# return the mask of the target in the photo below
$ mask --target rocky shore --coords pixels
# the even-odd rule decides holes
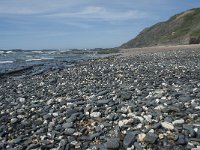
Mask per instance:
[[[22,78],[17,78],[11,76],[0,78],[0,149],[8,149],[12,150],[25,149],[29,150],[34,149],[44,149],[61,150],[68,149],[99,150],[114,149],[141,150],[145,149],[172,150],[170,149],[181,150],[187,149],[200,150],[200,48],[192,49],[177,49],[169,50],[153,53],[138,54],[131,57],[114,57],[104,58],[77,63],[73,66],[57,70],[52,70],[31,76],[25,76]]]

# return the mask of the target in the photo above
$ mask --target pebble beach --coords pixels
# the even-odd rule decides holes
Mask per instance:
[[[20,74],[0,77],[0,149],[19,150],[43,149],[60,150],[108,150],[112,149],[121,150],[189,150],[200,150],[200,45],[195,46],[181,46],[123,50],[121,56],[113,56],[79,62],[74,65],[60,69],[51,70],[34,75],[20,77]]]

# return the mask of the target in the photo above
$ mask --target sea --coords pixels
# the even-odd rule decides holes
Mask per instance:
[[[0,50],[0,75],[2,74],[15,72],[32,68],[31,71],[33,73],[37,73],[42,72],[51,68],[52,69],[61,68],[66,67],[66,63],[68,65],[72,65],[76,62],[78,62],[91,59],[95,59],[99,57],[102,57],[102,55],[98,54],[97,51],[92,50],[88,50],[82,49],[84,50]]]

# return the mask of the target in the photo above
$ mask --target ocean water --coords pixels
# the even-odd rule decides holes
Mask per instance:
[[[34,66],[43,66],[42,69],[46,68],[47,69],[50,67],[57,67],[62,66],[64,62],[73,63],[74,61],[78,61],[91,59],[99,57],[96,51],[88,50],[39,50],[0,50],[0,74],[9,72],[15,70],[25,67]]]

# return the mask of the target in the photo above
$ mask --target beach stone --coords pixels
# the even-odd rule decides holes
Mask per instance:
[[[106,90],[104,91],[102,91],[97,94],[96,97],[104,95],[108,93],[110,91]]]
[[[200,150],[200,147],[196,148],[192,148],[191,150]]]
[[[89,117],[98,118],[101,116],[101,112],[93,112],[89,115],[91,116]]]
[[[119,127],[122,127],[127,124],[133,121],[132,119],[123,119],[125,120],[120,120],[118,123]]]
[[[13,124],[15,123],[19,120],[17,118],[13,118],[9,121]]]
[[[47,114],[42,117],[46,120],[50,120],[52,118],[51,114]]]
[[[23,103],[25,102],[25,98],[19,98],[19,100],[22,104]]]
[[[196,133],[196,138],[200,139],[200,128],[199,128]]]
[[[67,115],[70,116],[74,114],[79,113],[81,111],[78,109],[71,109],[67,110]]]
[[[112,127],[113,126],[112,123],[107,122],[103,122],[103,126],[106,128],[107,127]]]
[[[132,97],[132,93],[130,92],[122,92],[121,95],[120,95],[122,100],[130,100]]]
[[[159,134],[158,138],[159,136],[159,139],[163,139],[164,137],[164,135],[163,134]]]
[[[51,99],[47,101],[47,105],[51,105],[54,101],[55,100]]]
[[[73,127],[73,123],[65,123],[61,126],[64,128],[69,128]]]
[[[156,110],[163,110],[165,107],[163,105],[159,105],[154,108]]]
[[[152,121],[152,115],[145,115],[143,116],[147,122],[151,123]]]
[[[115,114],[110,114],[105,118],[108,120],[113,121],[115,117]]]
[[[178,124],[183,124],[185,121],[182,119],[178,119],[180,120],[176,120],[171,123],[175,125]]]
[[[191,142],[190,144],[189,141],[186,147],[186,149],[190,149],[191,150],[192,148],[196,148],[195,147]]]
[[[189,114],[189,116],[193,119],[197,119],[198,118],[198,114]]]
[[[17,138],[12,140],[11,143],[15,144],[19,144],[22,140],[22,138],[20,137]]]
[[[100,100],[98,101],[97,102],[98,107],[99,106],[104,105],[109,103],[109,100]]]
[[[187,144],[187,140],[186,140],[184,135],[179,135],[178,138],[177,143],[181,145],[186,145]]]
[[[67,140],[63,139],[59,142],[59,149],[63,150],[62,149],[64,150],[65,148],[66,143],[67,145]]]
[[[65,129],[64,133],[68,135],[72,135],[75,131],[75,129],[73,128],[65,128]]]
[[[119,143],[119,139],[117,138],[111,138],[106,140],[108,141],[105,143],[105,147],[108,149],[118,149],[120,145]]]
[[[152,133],[147,133],[144,139],[144,142],[153,144],[153,142],[154,144],[157,139],[158,137],[156,134]]]
[[[157,123],[153,125],[153,129],[159,129],[161,127],[161,123],[159,123],[161,122]]]
[[[184,127],[182,128],[189,131],[190,135],[190,137],[195,137],[196,134],[194,130],[192,125],[185,124],[184,123],[182,127]]]
[[[170,106],[168,107],[167,108],[167,112],[180,112],[180,109],[178,107],[174,106]]]
[[[52,115],[55,117],[59,116],[59,113],[58,112],[54,112]]]
[[[83,105],[87,102],[83,101],[79,101],[74,103],[77,105]]]
[[[136,132],[127,132],[125,138],[124,136],[123,144],[124,148],[128,148],[131,144],[133,144],[136,138],[136,135],[139,133],[135,131]]]
[[[70,144],[74,146],[76,149],[79,148],[80,148],[80,143],[78,141],[74,140],[75,141],[71,141]]]
[[[121,110],[121,112],[126,114],[128,110],[128,108],[126,107],[122,107]]]
[[[136,149],[137,150],[143,150],[143,149],[139,143],[137,142],[135,142],[134,145]]]
[[[172,124],[168,122],[162,122],[161,125],[162,127],[169,130],[173,130],[174,128],[173,124]]]
[[[97,133],[91,134],[90,136],[90,140],[94,140],[93,139],[100,136],[101,134],[101,132],[99,132]]]
[[[164,122],[172,123],[173,119],[172,118],[168,116],[168,118],[167,116],[164,120]]]
[[[138,139],[140,142],[144,142],[144,139],[146,135],[147,134],[141,133],[139,134],[138,135]]]
[[[25,149],[28,150],[36,149],[41,146],[40,145],[40,144],[31,144]]]

